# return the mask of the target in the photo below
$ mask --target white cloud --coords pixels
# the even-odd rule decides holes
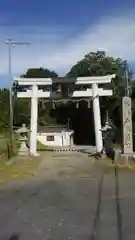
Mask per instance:
[[[61,73],[66,73],[70,68],[74,64],[79,60],[87,53],[91,51],[95,51],[99,49],[105,50],[107,54],[116,57],[120,57],[127,60],[133,64],[135,61],[135,16],[131,15],[127,16],[122,16],[118,17],[114,16],[115,17],[105,18],[96,24],[86,29],[78,35],[73,37],[69,29],[46,28],[32,27],[21,28],[11,29],[2,27],[0,30],[0,74],[8,74],[8,57],[7,48],[4,44],[5,39],[10,35],[16,40],[27,40],[31,43],[29,47],[18,46],[12,50],[13,52],[12,56],[13,62],[13,73],[18,74],[25,72],[27,68],[32,67],[39,67],[41,66],[49,68]]]

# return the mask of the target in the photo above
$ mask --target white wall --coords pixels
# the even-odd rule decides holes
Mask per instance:
[[[41,133],[39,134],[38,132],[37,136],[37,140],[43,144],[43,145],[50,146],[70,146],[70,138],[71,132],[62,132],[58,133]],[[54,136],[54,141],[47,141],[47,136]]]
[[[58,134],[50,133],[52,134],[48,133],[49,134],[45,133],[44,135],[40,135],[38,134],[37,136],[37,140],[43,144],[43,145],[50,146],[62,146],[62,137],[60,132],[59,134],[57,133]],[[54,141],[47,141],[47,136],[51,136],[54,135]]]
[[[70,146],[70,133],[68,132],[62,132],[63,138],[63,145],[66,146]]]

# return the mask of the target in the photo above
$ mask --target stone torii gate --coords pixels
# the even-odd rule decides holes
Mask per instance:
[[[94,125],[95,133],[96,147],[96,151],[100,153],[103,148],[103,144],[101,128],[101,116],[100,109],[99,96],[109,96],[113,95],[112,90],[107,90],[98,87],[98,84],[103,84],[110,83],[113,77],[115,79],[115,74],[111,75],[96,77],[88,77],[66,78],[68,77],[60,78],[22,78],[14,77],[14,82],[17,81],[20,86],[24,87],[24,90],[17,93],[17,97],[22,98],[31,98],[31,115],[30,130],[31,128],[30,135],[30,152],[34,157],[37,153],[37,129],[38,107],[38,99],[43,98],[48,99],[52,101],[66,98],[70,99],[87,98],[92,98],[93,103]],[[92,85],[92,88],[89,87]],[[64,89],[66,89],[65,91],[64,93]],[[79,86],[79,91],[78,89]]]

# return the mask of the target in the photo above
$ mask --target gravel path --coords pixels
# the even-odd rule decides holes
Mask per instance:
[[[134,209],[135,195],[135,174],[123,172],[118,175],[111,171],[106,174],[102,174],[102,170],[95,166],[91,159],[86,156],[80,154],[76,155],[64,155],[52,154],[50,153],[40,166],[35,180],[18,183],[0,191],[0,240],[10,239],[13,234],[17,237],[13,239],[24,240],[46,240],[44,239],[65,240],[71,239],[78,240],[94,240],[98,239],[111,240],[117,239],[121,240],[126,239],[135,239],[135,213]]]

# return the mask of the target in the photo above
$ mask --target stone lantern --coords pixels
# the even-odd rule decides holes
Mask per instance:
[[[110,122],[108,118],[108,115],[104,126],[102,129],[101,128],[103,139],[103,143],[105,152],[108,156],[111,155],[113,156],[114,154],[113,144],[114,134],[114,127]]]
[[[29,150],[27,146],[27,145],[29,130],[26,126],[26,124],[22,124],[22,127],[17,130],[16,131],[17,134],[19,134],[20,147],[19,151],[19,155],[27,155],[29,154]]]

